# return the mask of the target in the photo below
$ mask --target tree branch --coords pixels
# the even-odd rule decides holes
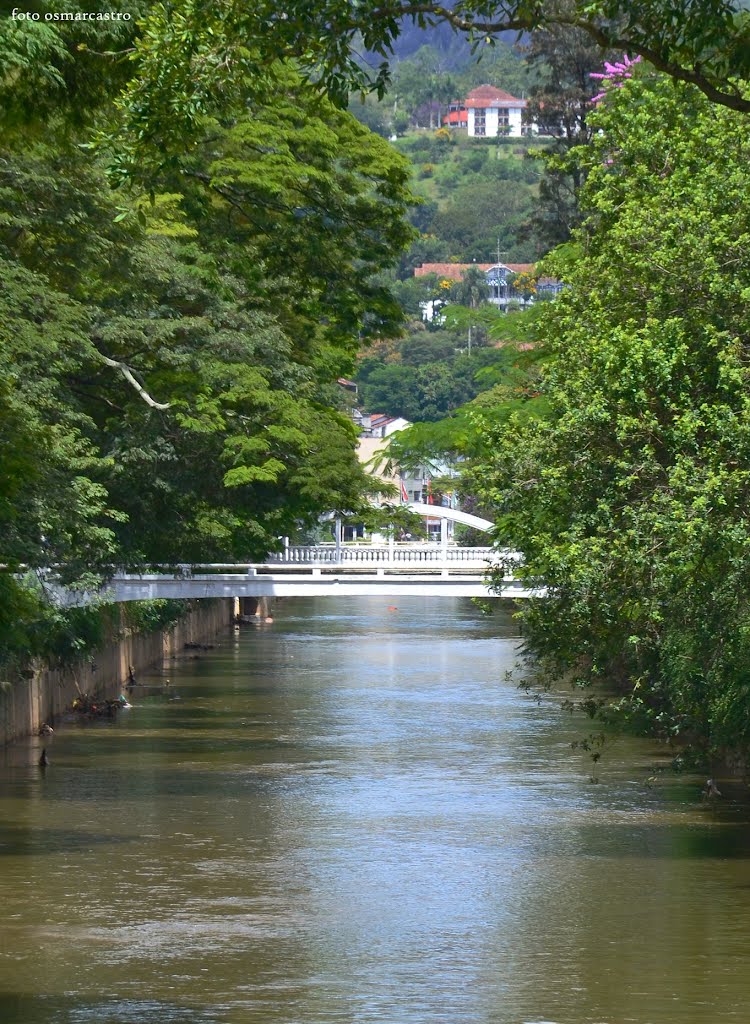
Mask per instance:
[[[746,98],[728,83],[726,90],[717,86],[698,63],[691,67],[682,65],[657,48],[619,35],[592,21],[558,12],[546,17],[529,15],[507,14],[498,21],[477,22],[440,5],[427,2],[398,5],[385,5],[370,13],[371,20],[378,21],[383,19],[422,16],[446,22],[458,31],[476,35],[493,36],[504,31],[530,32],[552,24],[557,24],[579,29],[588,35],[605,50],[619,50],[639,54],[657,69],[677,80],[694,85],[712,102],[743,113],[750,113],[750,98]]]
[[[152,408],[163,411],[170,408],[171,403],[162,403],[156,402],[136,379],[131,369],[124,363],[120,361],[112,359],[99,353],[100,356],[106,365],[119,370],[122,375],[131,385],[137,392],[144,402]]]

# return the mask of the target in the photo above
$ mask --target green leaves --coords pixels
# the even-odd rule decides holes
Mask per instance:
[[[115,564],[264,558],[283,536],[315,522],[323,511],[360,505],[369,483],[355,457],[356,431],[337,410],[336,379],[350,369],[360,337],[394,325],[401,314],[387,291],[372,276],[396,259],[413,234],[402,216],[411,202],[407,163],[280,63],[258,68],[256,50],[240,42],[223,51],[220,28],[228,5],[196,5],[188,12],[136,1],[131,11],[154,14],[138,45],[143,65],[108,46],[131,46],[139,30],[121,36],[64,27],[12,36],[0,25],[0,91],[19,100],[4,116],[0,167],[0,562],[40,569],[59,564],[69,583],[93,584]],[[2,591],[12,612],[29,622],[28,630],[0,614],[0,662],[11,645],[40,649],[44,622],[56,629],[65,617],[41,610],[40,600],[11,585]],[[90,146],[90,124],[117,123],[116,96],[129,79],[130,133],[110,132],[106,152]],[[189,20],[201,7],[207,38],[193,40]],[[150,64],[156,32],[174,59]],[[131,186],[114,191],[111,182],[127,180]],[[136,78],[141,65],[155,75]]]
[[[590,173],[582,195],[587,219],[575,242],[546,263],[570,286],[540,314],[539,330],[552,355],[541,383],[552,413],[547,421],[524,422],[516,416],[499,428],[488,422],[485,455],[474,474],[482,497],[496,509],[499,541],[525,553],[524,576],[550,585],[551,597],[525,611],[529,645],[554,672],[571,673],[582,683],[603,680],[622,689],[621,714],[649,721],[654,731],[711,749],[732,748],[745,754],[750,738],[746,692],[750,606],[747,598],[750,569],[750,393],[746,358],[750,320],[740,296],[750,281],[746,195],[750,152],[736,114],[713,109],[697,92],[652,76],[635,79],[606,98],[595,115],[599,134],[582,156]]]

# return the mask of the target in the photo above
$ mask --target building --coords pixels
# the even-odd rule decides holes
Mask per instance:
[[[549,277],[534,277],[534,264],[528,263],[425,263],[414,269],[414,277],[434,275],[442,280],[459,281],[470,268],[481,269],[485,274],[490,293],[488,301],[502,308],[507,308],[510,304],[526,306],[533,305],[536,300],[554,298],[564,287],[559,280]],[[423,319],[430,321],[439,313],[440,307],[444,304],[442,298],[428,302],[422,303]],[[522,275],[524,279],[519,287],[519,279]]]
[[[469,93],[464,102],[467,116],[468,136],[474,138],[494,138],[499,136],[518,137],[532,133],[533,127],[523,123],[523,115],[528,101],[513,96],[509,93],[490,85],[481,85]]]
[[[468,128],[468,113],[464,101],[456,101],[450,102],[448,112],[442,119],[442,123],[444,127],[455,128]]]
[[[401,417],[390,417],[384,414],[364,414],[360,413],[356,421],[360,429],[362,437],[373,438],[386,438],[396,431],[402,430],[411,425],[407,420]]]
[[[432,476],[439,476],[443,478],[457,475],[451,467],[441,463],[431,467],[421,466],[405,471],[390,463],[388,449],[391,435],[411,425],[409,421],[372,414],[370,419],[376,421],[376,430],[383,430],[383,433],[363,433],[358,440],[357,451],[358,458],[370,474],[396,488],[397,496],[385,500],[408,506],[413,503],[440,504],[455,508],[455,495],[440,495],[433,493]],[[361,526],[347,526],[345,530],[344,540],[370,539],[373,543],[380,543],[384,539],[378,532],[367,537],[367,531]],[[429,539],[439,539],[441,532],[441,519],[427,519],[425,523]],[[448,523],[448,537],[453,538],[453,523]],[[380,421],[387,421],[390,428],[386,434],[386,424]]]
[[[546,277],[534,278],[534,264],[528,263],[425,263],[414,269],[414,277],[434,275],[443,280],[459,281],[470,268],[481,269],[485,274],[490,293],[488,301],[505,309],[510,304],[532,305],[537,299],[554,297],[562,288],[562,283],[553,278]],[[423,303],[423,318],[430,321],[438,311],[435,302]],[[523,274],[523,287],[517,287],[518,279]]]

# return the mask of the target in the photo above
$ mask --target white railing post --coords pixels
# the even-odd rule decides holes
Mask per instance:
[[[340,564],[341,560],[342,540],[342,523],[340,517],[337,516],[335,520],[335,558],[336,564]]]

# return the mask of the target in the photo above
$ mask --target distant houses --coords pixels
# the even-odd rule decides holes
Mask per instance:
[[[360,429],[362,437],[382,439],[411,425],[409,421],[401,417],[391,417],[384,414],[363,414],[359,413],[355,421]]]
[[[468,113],[465,104],[460,101],[455,101],[449,104],[448,112],[442,119],[443,126],[451,128],[468,128]]]
[[[469,138],[521,137],[525,135],[536,134],[538,130],[536,125],[524,123],[523,115],[528,101],[513,96],[507,92],[490,85],[481,85],[470,92],[463,101],[455,101],[450,104],[448,114],[442,119],[444,127],[459,128],[466,127]]]
[[[539,298],[553,298],[563,287],[560,281],[549,277],[535,278],[534,273],[534,263],[461,263],[443,262],[441,263],[425,263],[414,269],[414,277],[434,275],[443,280],[460,281],[469,269],[474,268],[482,270],[485,274],[489,291],[488,301],[502,308],[507,308],[510,304],[526,306],[531,305]],[[433,315],[426,315],[425,319],[431,320]]]
[[[440,477],[443,481],[458,474],[452,467],[440,461],[430,466],[420,466],[402,469],[392,463],[388,450],[392,435],[411,426],[409,421],[401,417],[392,417],[382,414],[361,415],[359,423],[361,431],[357,448],[358,457],[369,473],[384,482],[391,484],[398,492],[397,502],[403,505],[415,503],[433,504],[451,507],[458,507],[457,495],[453,491],[440,493],[433,489],[433,477]],[[436,541],[441,535],[441,521],[439,517],[429,518],[424,519],[428,538]],[[347,527],[344,540],[365,539],[366,532],[362,526]],[[453,523],[448,524],[448,539],[453,540]],[[378,533],[370,538],[375,542],[383,539]],[[393,502],[392,496],[388,501]]]

